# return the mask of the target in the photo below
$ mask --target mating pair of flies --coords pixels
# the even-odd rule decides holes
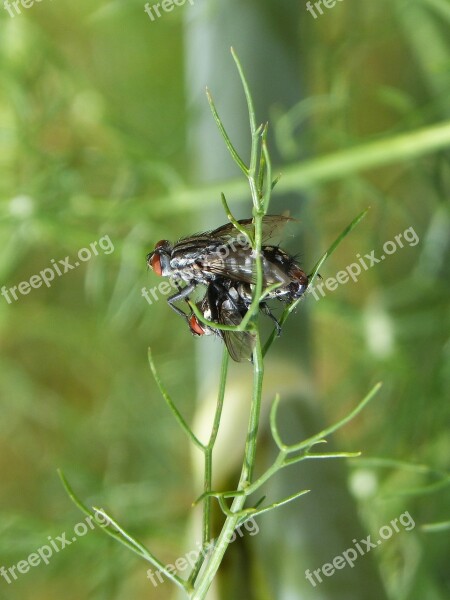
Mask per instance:
[[[168,299],[169,305],[186,320],[192,333],[196,335],[217,335],[224,341],[231,357],[237,362],[251,358],[256,336],[250,331],[226,331],[215,328],[213,323],[234,326],[239,326],[249,309],[256,280],[256,259],[247,232],[253,236],[253,219],[239,220],[239,230],[231,222],[214,230],[181,239],[173,245],[167,240],[159,241],[152,252],[147,255],[147,265],[158,275],[171,277],[179,291]],[[277,283],[265,296],[265,300],[276,299],[288,304],[301,297],[307,289],[308,277],[293,258],[278,246],[265,244],[292,218],[279,215],[267,215],[262,220],[263,244],[261,250],[261,261],[263,280],[263,290]],[[179,301],[188,300],[198,285],[206,286],[206,294],[196,305],[201,313],[211,324],[207,325],[201,322],[192,311],[188,315],[174,304]],[[278,333],[281,327],[264,300],[260,305],[261,311],[274,320]]]

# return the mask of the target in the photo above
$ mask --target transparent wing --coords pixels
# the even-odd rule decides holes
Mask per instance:
[[[176,246],[196,245],[202,248],[209,245],[215,240],[217,241],[228,242],[234,239],[239,239],[240,233],[230,221],[216,229],[197,233],[193,235],[182,238],[177,242]],[[266,215],[263,219],[263,224],[262,228],[263,234],[263,242],[267,241],[275,235],[280,233],[286,224],[290,221],[295,221],[291,217],[280,215]],[[249,232],[253,231],[253,219],[244,219],[238,221],[244,230]]]
[[[239,362],[250,359],[252,355],[256,340],[255,334],[247,331],[238,332],[228,331],[222,331],[224,342],[231,357],[234,361]],[[223,305],[219,307],[219,322],[228,325],[238,326],[242,320],[242,317],[238,311],[230,310],[223,308]]]
[[[281,215],[266,215],[263,219],[262,226],[263,242],[265,242],[281,232],[282,230],[289,221],[294,221],[294,219],[290,217]],[[223,239],[233,239],[239,236],[239,232],[232,223],[228,223],[208,233],[211,237]],[[250,233],[253,232],[253,219],[243,219],[238,221],[242,228]]]

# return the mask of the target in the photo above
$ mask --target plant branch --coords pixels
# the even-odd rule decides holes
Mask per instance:
[[[203,451],[204,451],[205,446],[195,435],[183,417],[163,385],[155,366],[150,347],[148,350],[148,359],[153,376],[163,398],[179,424],[194,444]]]

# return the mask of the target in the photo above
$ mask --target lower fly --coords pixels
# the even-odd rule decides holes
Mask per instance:
[[[204,297],[196,306],[206,320],[220,325],[239,326],[247,313],[249,305],[239,294],[234,286],[225,280],[212,282],[208,287]],[[216,335],[223,340],[232,359],[238,362],[251,358],[256,340],[256,334],[250,331],[235,331],[217,329],[213,325],[202,323],[193,312],[188,318],[188,323],[192,333],[199,336],[208,335]]]
[[[216,335],[223,340],[231,357],[238,362],[246,359],[250,359],[254,348],[256,338],[254,333],[250,331],[241,331],[223,330],[213,326],[215,324],[238,327],[249,310],[251,302],[251,288],[242,284],[236,284],[224,279],[210,284],[202,300],[195,304],[205,319],[214,324],[206,324],[199,320],[193,311],[189,316],[186,316],[191,333],[198,336],[209,335]],[[282,328],[268,306],[265,302],[261,302],[259,306],[260,310],[274,321],[278,336]]]

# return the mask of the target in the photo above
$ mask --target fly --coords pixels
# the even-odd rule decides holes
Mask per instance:
[[[248,310],[248,304],[240,295],[234,285],[227,282],[215,281],[209,285],[205,296],[197,305],[203,316],[209,321],[224,325],[239,326]],[[232,359],[238,362],[251,358],[256,340],[255,333],[248,331],[230,331],[217,329],[210,325],[203,324],[193,312],[188,318],[188,322],[191,332],[196,336],[211,335],[216,335],[223,340]]]
[[[209,285],[203,299],[196,305],[206,320],[211,321],[218,324],[236,326],[240,325],[248,310],[251,303],[251,292],[248,285],[236,283],[223,279],[214,282]],[[224,341],[230,355],[237,362],[251,358],[256,339],[254,333],[247,331],[231,331],[218,329],[212,325],[201,322],[193,312],[189,316],[185,315],[192,334],[199,336],[206,335],[217,335]],[[274,321],[278,336],[281,332],[281,327],[266,302],[260,302],[260,310]]]
[[[188,298],[198,284],[208,285],[213,282],[225,279],[247,285],[251,295],[251,286],[256,283],[256,259],[248,237],[234,227],[233,223],[228,223],[218,228],[181,239],[173,245],[167,240],[159,241],[152,252],[147,255],[147,264],[158,275],[171,277],[178,287],[179,292],[168,298],[169,305],[178,313],[183,313],[173,303]],[[261,258],[264,288],[277,283],[277,288],[270,292],[267,298],[276,298],[290,302],[300,297],[306,290],[308,283],[308,276],[297,264],[294,258],[277,246],[263,245],[261,253]],[[263,241],[267,241],[292,218],[280,215],[272,215],[263,217]],[[254,229],[252,219],[239,220],[241,228],[250,232]],[[181,287],[182,282],[187,284]]]

